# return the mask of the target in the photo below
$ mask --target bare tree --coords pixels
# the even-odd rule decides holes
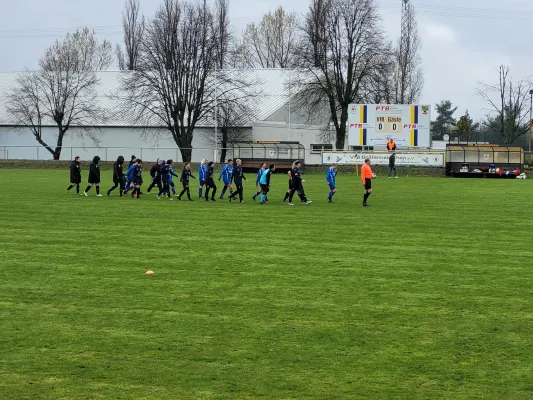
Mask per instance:
[[[303,31],[303,41],[299,52],[300,76],[297,80],[297,101],[311,115],[318,114],[325,105],[330,111],[330,121],[334,126],[336,134],[336,149],[344,149],[346,139],[349,104],[361,102],[366,94],[365,84],[375,72],[383,68],[383,54],[386,50],[386,44],[375,0],[324,0],[320,7],[316,7],[316,1],[311,4]],[[321,10],[322,15],[313,15]],[[314,24],[324,24],[318,27]]]
[[[281,68],[287,68],[294,65],[294,55],[296,50],[298,27],[298,17],[296,13],[287,13],[281,6],[273,12],[269,12],[264,16],[259,24],[252,23],[247,26],[243,34],[242,49],[244,52],[244,67]]]
[[[198,122],[208,113],[213,100],[212,72],[217,64],[217,56],[219,47],[218,32],[213,11],[206,2],[194,3],[178,0],[164,0],[154,18],[148,23],[143,40],[136,70],[125,79],[124,87],[128,94],[126,101],[128,107],[133,108],[138,120],[145,125],[149,121],[166,127],[179,147],[184,161],[191,161],[193,133]]]
[[[477,89],[477,94],[485,101],[488,106],[487,110],[495,117],[487,119],[491,121],[489,128],[496,130],[503,138],[506,144],[511,144],[518,138],[528,132],[529,126],[529,93],[532,88],[531,82],[523,80],[513,82],[510,76],[510,67],[502,65],[498,68],[499,83],[492,85],[480,83],[480,88]]]
[[[107,68],[111,63],[111,44],[106,41],[99,43],[94,32],[86,28],[67,35],[63,41],[56,41],[39,61],[39,70],[35,72],[26,71],[18,77],[16,87],[8,96],[8,109],[22,128],[29,128],[38,142],[52,154],[54,160],[59,160],[65,135],[70,129],[82,136],[87,135],[97,144],[99,130],[96,125],[104,119],[103,111],[98,105],[95,89],[98,81],[95,71]],[[55,148],[42,137],[44,123],[56,124],[58,131]]]
[[[142,42],[145,29],[145,18],[140,13],[140,5],[139,0],[126,0],[122,21],[124,41],[124,52],[119,44],[117,45],[115,50],[120,70],[132,70],[136,69],[139,56],[140,48]]]

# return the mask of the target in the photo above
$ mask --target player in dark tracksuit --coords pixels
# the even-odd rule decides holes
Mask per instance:
[[[160,196],[164,193],[168,195],[169,200],[174,200],[171,196],[171,191],[169,181],[170,183],[171,177],[171,166],[166,164],[166,163],[163,159],[162,164],[160,170],[162,187],[159,192],[156,199],[160,199]]]
[[[292,165],[292,167],[288,172],[288,179],[289,177],[288,185],[288,189],[286,193],[283,201],[286,202],[288,202],[289,197],[292,191],[293,185],[292,170],[296,167],[296,163],[295,161]]]
[[[100,157],[95,156],[91,164],[90,164],[88,180],[88,185],[84,192],[84,196],[88,196],[87,192],[93,187],[91,186],[96,186],[97,197],[103,197],[100,193],[100,170],[99,165]]]
[[[156,185],[160,191],[162,187],[161,184],[161,180],[160,171],[162,163],[162,162],[163,161],[158,159],[156,163],[151,167],[150,171],[150,175],[152,180],[150,185],[147,190],[147,192],[149,195],[151,191]]]
[[[207,173],[205,181],[206,185],[205,197],[205,201],[209,201],[209,193],[212,188],[211,202],[212,201],[216,201],[215,198],[217,187],[214,180],[214,168],[213,166],[214,162],[210,161],[207,166]]]
[[[192,174],[191,170],[190,169],[190,163],[185,163],[184,168],[182,171],[180,179],[183,189],[177,198],[179,199],[180,201],[182,196],[186,193],[189,201],[192,201],[190,194],[190,190],[189,185],[190,178],[196,179]]]
[[[301,163],[299,160],[295,162],[295,168],[293,168],[291,173],[292,177],[292,188],[291,192],[289,196],[289,205],[293,206],[292,200],[295,192],[297,192],[302,202],[305,202],[307,206],[313,202],[306,198],[303,186],[304,181],[302,178],[301,167]]]
[[[230,203],[238,194],[239,196],[240,203],[244,203],[243,196],[243,179],[247,181],[247,180],[243,173],[242,166],[242,162],[239,158],[236,162],[236,167],[235,165],[233,169],[232,180],[236,185],[236,189],[229,197]]]
[[[136,165],[134,166],[133,181],[134,188],[131,195],[134,199],[136,196],[139,200],[141,193],[140,189],[141,187],[143,182],[142,175],[142,162],[141,158],[136,160]]]
[[[124,156],[119,156],[114,164],[113,169],[113,181],[114,185],[107,192],[107,196],[110,196],[110,193],[118,187],[120,187],[120,197],[123,197],[124,183],[123,167],[124,161]]]
[[[81,161],[80,157],[76,157],[72,162],[70,168],[70,184],[68,188],[67,189],[67,193],[74,187],[76,187],[76,190],[77,194],[80,194],[81,172]]]

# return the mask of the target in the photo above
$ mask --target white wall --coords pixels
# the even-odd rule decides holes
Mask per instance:
[[[295,124],[291,124],[290,130],[288,124],[280,123],[273,123],[264,122],[254,124],[253,129],[253,140],[264,141],[293,141],[300,142],[305,148],[305,164],[322,164],[321,154],[311,154],[311,144],[320,144],[324,142],[321,139],[321,128],[317,126],[304,126]],[[333,141],[329,142],[334,145],[334,141]]]
[[[69,160],[76,156],[80,156],[84,160],[90,160],[97,155],[103,160],[114,161],[120,154],[128,160],[133,154],[147,161],[154,161],[158,158],[167,159],[171,158],[176,161],[181,161],[181,155],[173,139],[166,129],[159,129],[156,135],[146,135],[142,128],[127,128],[117,127],[103,129],[99,137],[100,141],[97,147],[90,138],[82,137],[74,131],[67,132],[63,142],[62,160]],[[20,132],[8,127],[0,127],[0,159],[6,158],[13,159],[47,160],[52,159],[52,155],[37,142],[31,131],[27,130]],[[212,133],[204,128],[197,128],[194,135],[192,161],[197,162],[203,158],[213,159],[213,146],[208,143],[204,136]],[[56,128],[43,128],[43,140],[53,148],[56,142]]]

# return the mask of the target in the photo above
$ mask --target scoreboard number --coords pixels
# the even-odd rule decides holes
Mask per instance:
[[[389,133],[402,133],[402,116],[376,116],[375,132],[378,133],[386,134]]]

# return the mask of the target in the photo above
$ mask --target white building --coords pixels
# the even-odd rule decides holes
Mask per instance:
[[[158,158],[171,158],[181,162],[180,151],[168,131],[164,127],[154,126],[140,126],[127,116],[117,112],[119,105],[112,97],[120,90],[122,77],[125,72],[108,71],[97,73],[99,81],[97,89],[98,99],[102,108],[109,111],[110,118],[98,127],[100,132],[97,144],[72,128],[65,134],[61,159],[67,160],[79,155],[84,160],[90,160],[97,154],[104,160],[115,160],[120,154],[127,158],[133,154],[148,161],[152,161]],[[306,149],[305,163],[310,164],[321,164],[320,153],[322,149],[333,149],[333,142],[325,141],[320,127],[307,124],[307,117],[295,111],[290,99],[288,83],[291,75],[291,70],[275,69],[246,70],[253,78],[261,95],[254,99],[258,112],[258,118],[242,128],[250,132],[249,139],[263,141],[299,141]],[[0,73],[0,159],[52,159],[52,154],[39,144],[29,128],[19,126],[7,109],[7,94],[15,89],[18,73]],[[207,135],[214,135],[214,127],[199,122],[194,132],[192,161],[197,162],[203,158],[214,159],[214,149],[211,141],[207,140]],[[54,148],[57,136],[57,128],[52,121],[45,121],[43,127],[43,140]]]

